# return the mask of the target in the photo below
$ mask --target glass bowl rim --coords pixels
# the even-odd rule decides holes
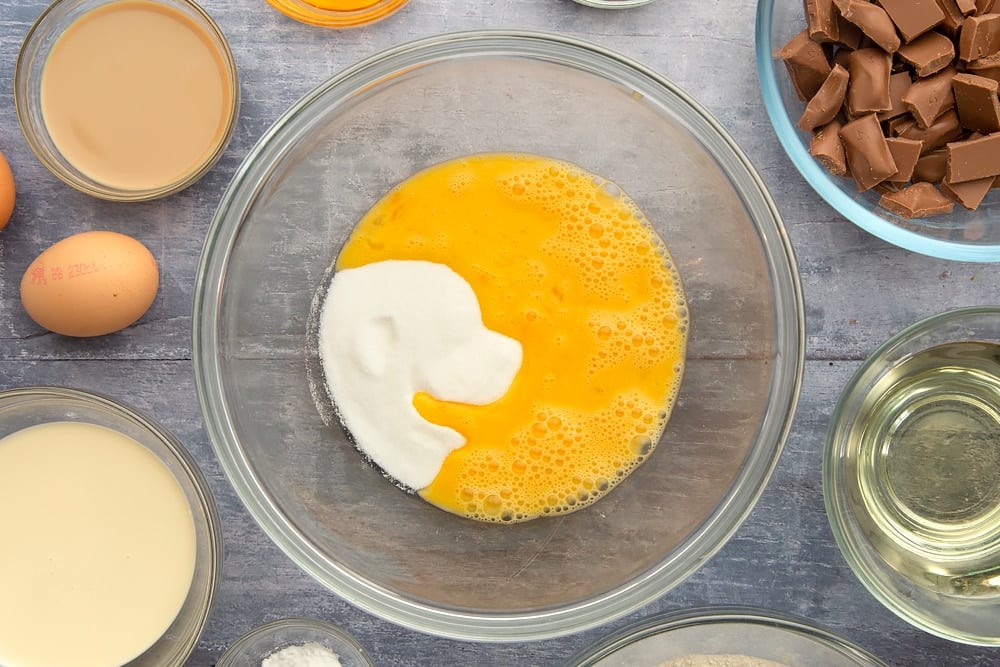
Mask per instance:
[[[913,252],[941,259],[968,262],[1000,262],[1000,244],[971,244],[935,238],[903,228],[877,215],[850,197],[831,181],[831,176],[806,150],[782,103],[775,71],[774,50],[782,45],[772,45],[773,8],[776,0],[761,0],[757,3],[755,34],[756,69],[764,105],[780,144],[795,167],[815,192],[840,215],[869,233],[891,244]]]
[[[859,387],[880,374],[875,368],[890,354],[916,337],[943,324],[968,317],[990,316],[1000,321],[1000,306],[970,306],[951,309],[925,317],[907,326],[891,336],[868,355],[862,364],[851,376],[845,385],[832,412],[824,443],[822,462],[822,484],[825,509],[832,532],[841,553],[853,573],[868,592],[885,607],[902,620],[937,637],[970,645],[991,647],[1000,646],[1000,631],[992,639],[958,631],[947,631],[924,612],[893,591],[877,573],[884,567],[877,557],[868,558],[864,556],[866,542],[855,536],[856,530],[852,512],[844,500],[842,455],[847,447],[840,432],[854,420],[848,420],[847,409]],[[995,606],[1000,610],[1000,601]]]
[[[343,642],[356,653],[353,657],[357,658],[367,667],[375,667],[375,664],[365,648],[349,633],[341,627],[320,619],[308,617],[286,617],[267,622],[251,629],[231,644],[220,657],[217,662],[217,667],[224,667],[231,664],[235,658],[240,657],[248,644],[259,637],[269,635],[276,631],[288,628],[305,628],[329,635]],[[275,646],[272,650],[277,651],[282,646]]]
[[[657,635],[679,629],[707,625],[737,623],[766,626],[808,637],[827,647],[833,647],[854,657],[870,667],[887,667],[885,663],[865,649],[851,641],[807,619],[793,614],[747,605],[707,605],[685,609],[662,611],[637,620],[604,637],[600,638],[580,651],[567,663],[567,667],[592,667],[599,661],[630,645]]]
[[[430,35],[381,51],[332,76],[294,103],[260,138],[235,173],[221,199],[206,236],[196,276],[192,323],[195,384],[210,440],[225,473],[244,506],[274,543],[315,580],[365,611],[404,626],[438,636],[471,641],[518,641],[551,638],[597,626],[637,609],[680,582],[716,553],[749,515],[776,466],[792,422],[803,376],[805,349],[805,323],[802,293],[793,250],[774,202],[748,157],[719,123],[682,89],[647,67],[616,52],[576,38],[547,32],[514,30],[473,30]],[[761,207],[766,211],[767,221],[755,223],[764,255],[775,295],[775,345],[780,352],[772,369],[772,401],[763,417],[756,439],[726,497],[694,533],[677,548],[673,558],[608,592],[588,600],[538,612],[484,614],[456,611],[415,602],[354,575],[317,551],[282,514],[253,472],[253,467],[239,446],[222,390],[215,319],[233,245],[249,203],[253,202],[273,164],[285,151],[271,144],[313,104],[329,95],[357,92],[393,73],[458,55],[540,57],[559,65],[584,65],[595,62],[613,69],[620,76],[639,77],[647,87],[684,105],[711,133],[707,138],[720,142]]]
[[[216,502],[209,483],[196,460],[176,435],[147,413],[100,392],[55,385],[33,385],[0,390],[0,405],[10,399],[19,399],[30,402],[49,399],[70,401],[99,409],[103,409],[134,423],[152,435],[180,467],[197,494],[200,510],[208,532],[208,551],[203,557],[208,566],[208,575],[204,589],[205,601],[192,634],[178,641],[179,652],[173,658],[171,665],[180,665],[186,662],[197,647],[198,642],[207,626],[214,607],[222,574],[224,551],[222,522]],[[153,452],[159,459],[160,453]]]
[[[335,29],[357,27],[374,23],[389,17],[407,4],[410,0],[378,0],[369,6],[355,10],[329,9],[316,6],[306,0],[267,0],[268,4],[285,16],[310,25]]]
[[[165,197],[185,189],[199,180],[213,168],[227,148],[238,124],[241,101],[239,74],[236,62],[227,38],[214,18],[195,0],[141,0],[167,6],[172,2],[186,6],[201,23],[198,27],[206,31],[221,48],[220,55],[229,79],[230,102],[225,126],[214,148],[194,170],[182,178],[159,186],[136,190],[122,189],[95,181],[85,174],[83,178],[63,168],[37,138],[36,125],[46,135],[44,119],[35,115],[28,100],[28,75],[25,71],[25,59],[30,45],[37,39],[44,39],[49,34],[40,32],[56,10],[63,6],[81,0],[52,0],[32,23],[20,45],[13,72],[13,96],[15,115],[26,142],[34,155],[59,180],[80,192],[103,200],[121,202],[136,202],[149,201]],[[94,0],[95,6],[63,27],[57,23],[55,27],[64,31],[84,15],[101,7],[126,0]]]
[[[579,4],[596,8],[607,9],[624,9],[642,6],[652,3],[657,0],[574,0]]]

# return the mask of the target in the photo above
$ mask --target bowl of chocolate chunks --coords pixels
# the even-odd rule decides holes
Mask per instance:
[[[781,145],[809,185],[843,217],[885,241],[924,255],[963,261],[1000,261],[1000,0],[761,0],[758,5],[755,40],[758,73],[765,105]]]

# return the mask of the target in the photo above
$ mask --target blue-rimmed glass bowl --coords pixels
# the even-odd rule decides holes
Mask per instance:
[[[1000,261],[1000,190],[993,190],[976,211],[968,211],[957,203],[952,214],[908,220],[878,207],[879,194],[872,190],[858,194],[854,180],[832,175],[808,153],[809,134],[798,129],[796,123],[805,106],[797,97],[786,69],[778,53],[791,38],[807,26],[802,0],[760,0],[757,9],[755,40],[757,67],[764,103],[780,143],[798,170],[814,190],[841,215],[868,232],[890,243],[921,254],[945,259],[974,262]]]

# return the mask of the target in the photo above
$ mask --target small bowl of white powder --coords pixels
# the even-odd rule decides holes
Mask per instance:
[[[769,667],[886,667],[885,663],[855,644],[805,619],[756,608],[715,606],[656,614],[627,626],[612,634],[601,638],[566,664],[574,667]]]
[[[364,648],[352,637],[340,628],[320,620],[304,618],[286,618],[267,623],[254,629],[233,643],[217,662],[217,667],[374,667],[374,663]]]

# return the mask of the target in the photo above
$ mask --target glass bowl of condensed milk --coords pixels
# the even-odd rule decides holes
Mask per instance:
[[[238,117],[239,91],[235,62],[222,31],[209,15],[191,0],[57,0],[38,17],[22,44],[15,71],[15,105],[19,122],[31,149],[50,171],[73,188],[100,198],[119,201],[149,200],[172,194],[194,183],[212,167],[227,145]]]
[[[178,667],[185,664],[196,645],[209,616],[222,565],[221,525],[212,494],[193,458],[173,435],[148,417],[109,398],[83,391],[54,387],[30,387],[0,392],[0,531],[5,537],[0,555],[0,665],[40,665]]]

